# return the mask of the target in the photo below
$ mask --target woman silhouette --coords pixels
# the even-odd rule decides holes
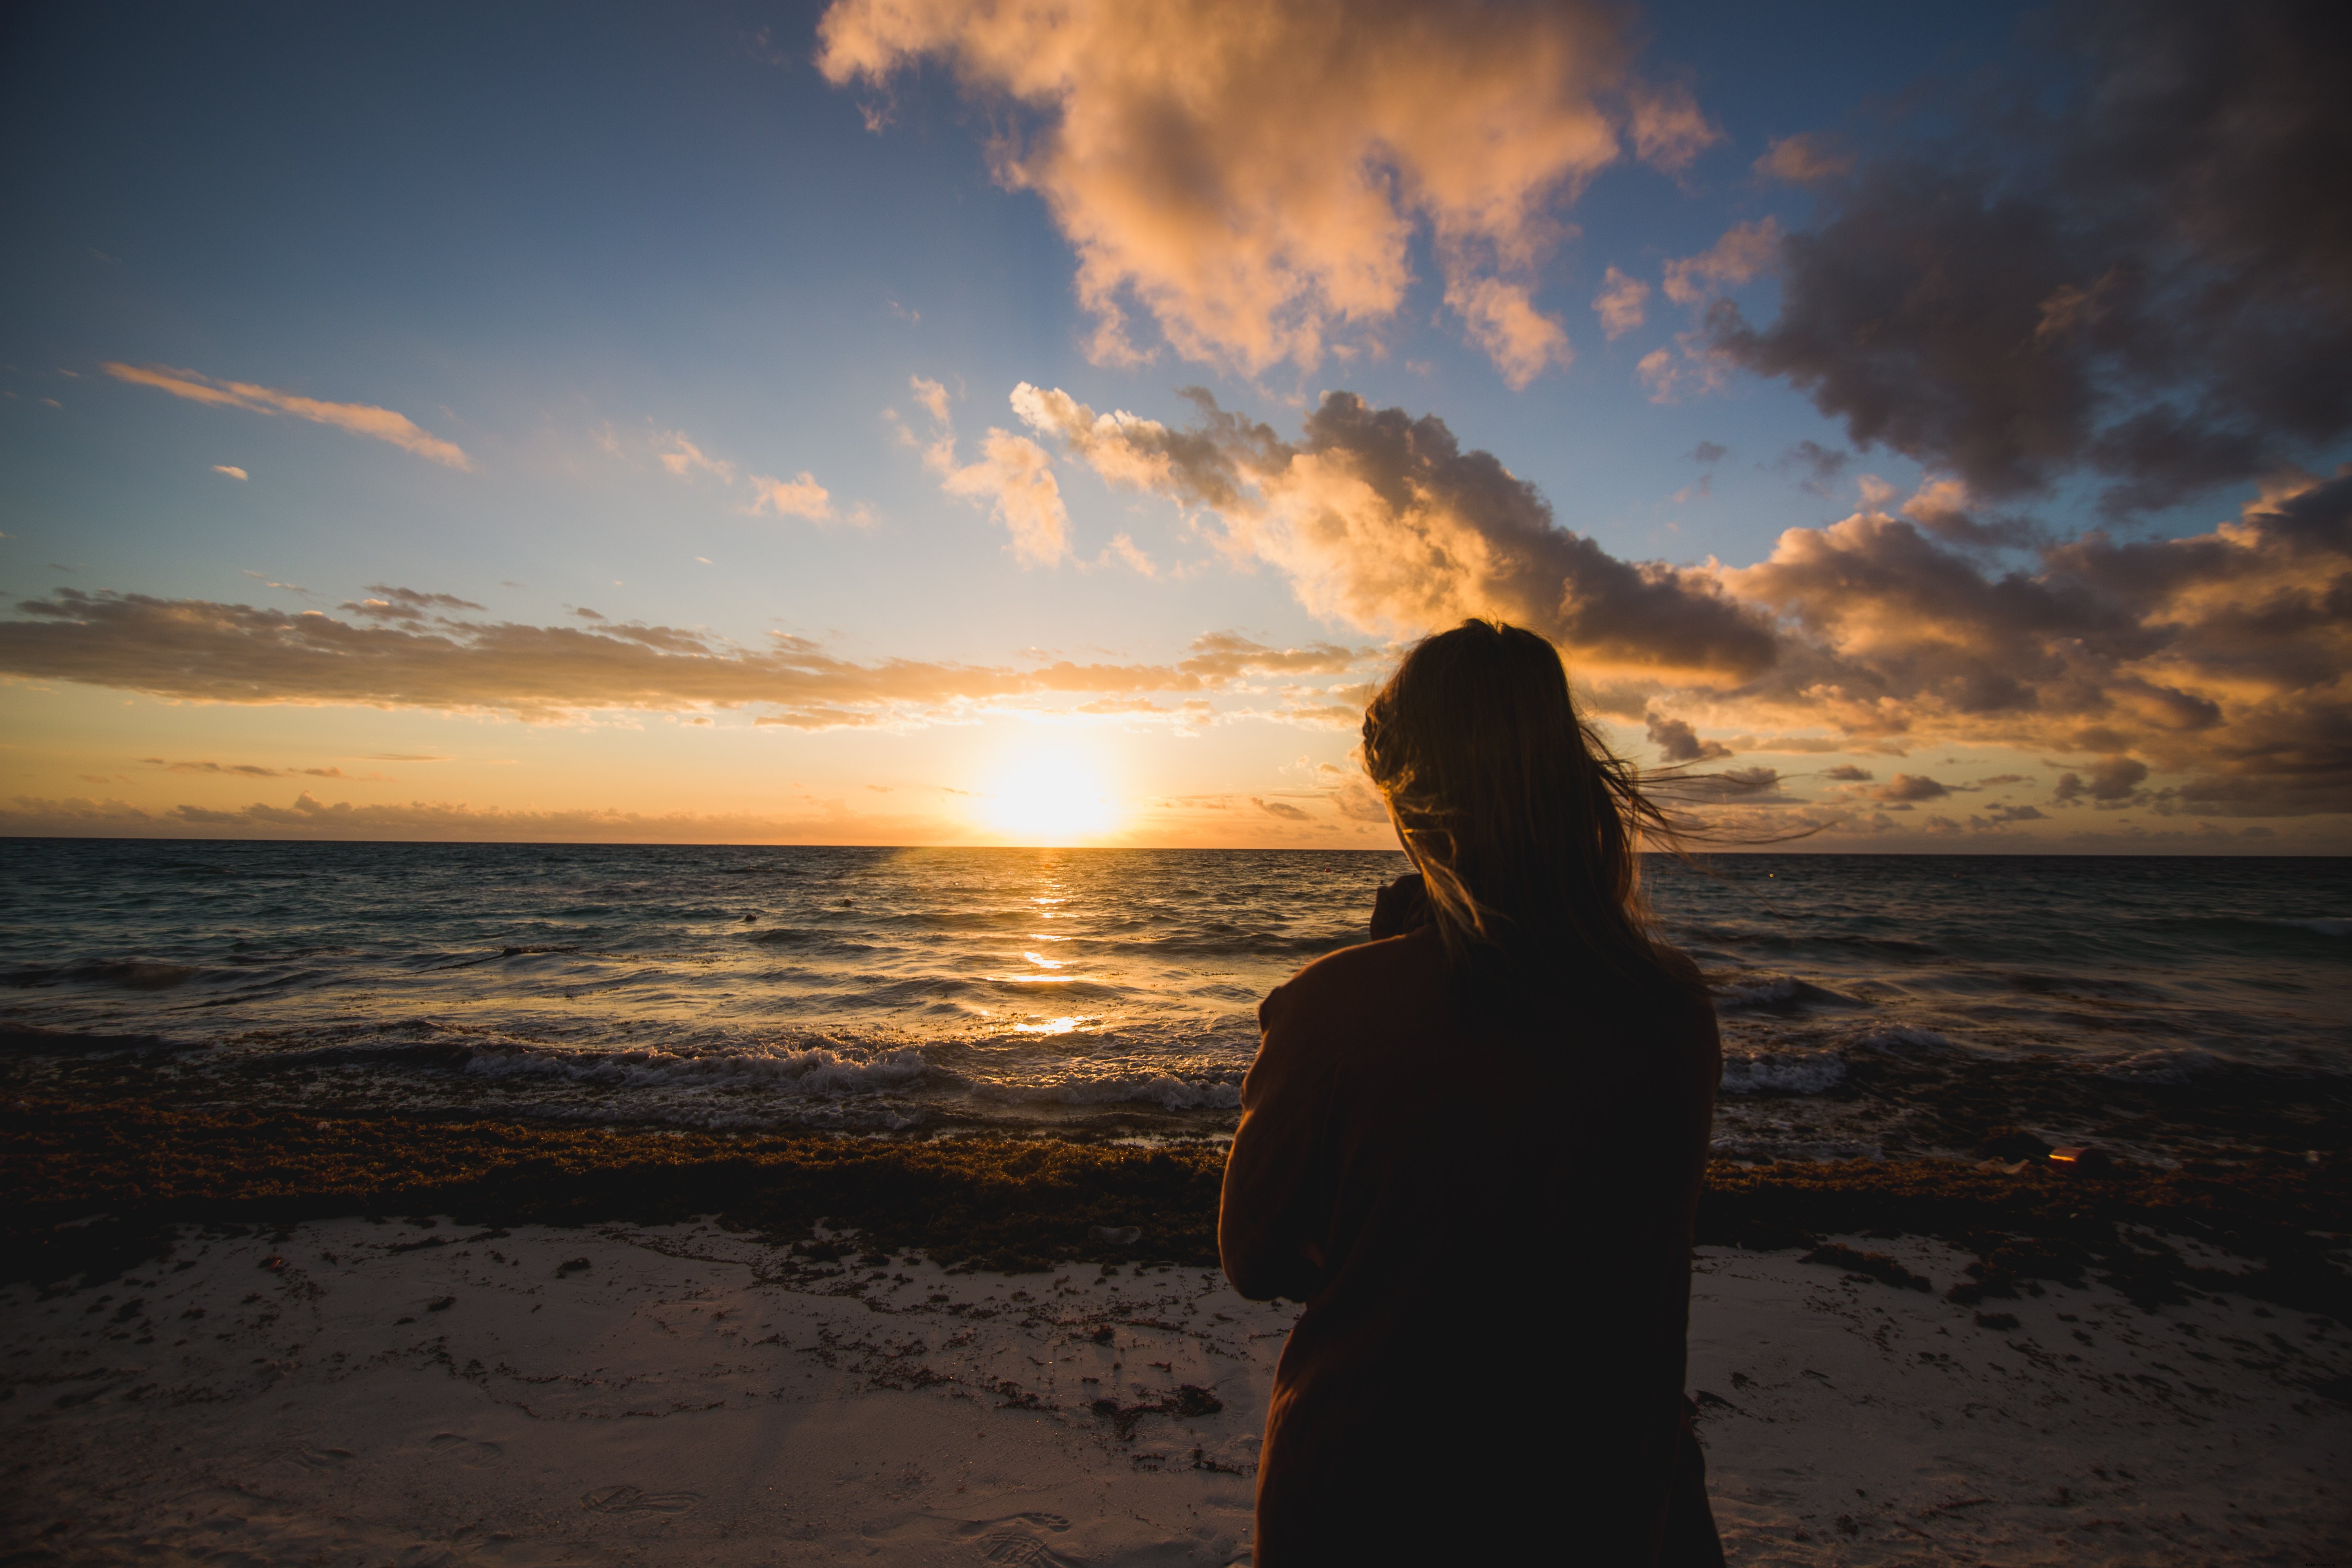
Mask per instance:
[[[1638,891],[1638,841],[1667,824],[1576,712],[1559,654],[1541,637],[1514,626],[1472,620],[1417,645],[1367,709],[1363,753],[1419,873],[1382,890],[1370,942],[1322,957],[1268,995],[1224,1180],[1219,1238],[1224,1270],[1244,1296],[1305,1301],[1276,1372],[1259,1472],[1254,1562],[1261,1568],[1392,1563],[1721,1563],[1683,1386],[1692,1218],[1703,1172],[1720,1054],[1714,1013],[1696,968],[1653,932]]]

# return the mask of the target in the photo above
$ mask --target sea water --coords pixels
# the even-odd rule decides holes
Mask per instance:
[[[0,1017],[18,1074],[70,1084],[127,1054],[205,1102],[291,1101],[327,1111],[406,1110],[891,1134],[1011,1129],[1156,1139],[1230,1131],[1264,994],[1316,956],[1362,940],[1376,888],[1407,868],[1390,853],[16,840],[0,845]],[[1693,865],[1651,857],[1647,883],[1664,931],[1703,967],[1725,1029],[1717,1150],[1743,1160],[1967,1152],[1994,1122],[2158,1159],[2341,1140],[2352,1090],[2352,862],[2336,859],[1738,855]],[[1452,1071],[1437,1042],[1416,1071]]]

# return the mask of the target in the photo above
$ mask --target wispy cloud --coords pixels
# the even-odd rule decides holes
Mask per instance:
[[[1674,303],[1697,305],[1721,289],[1744,286],[1775,264],[1782,237],[1777,219],[1768,216],[1756,222],[1733,226],[1704,253],[1665,263],[1663,291]]]
[[[661,448],[656,455],[663,468],[675,478],[689,479],[698,473],[709,473],[724,484],[732,484],[736,469],[731,462],[709,457],[682,432],[671,431],[661,437]]]
[[[153,387],[191,401],[266,414],[289,416],[383,441],[434,462],[469,472],[473,462],[457,445],[433,436],[399,413],[375,405],[328,402],[247,383],[215,381],[194,371],[105,362],[100,367],[119,381]],[[242,470],[222,468],[238,478],[246,478]]]
[[[1076,697],[1249,691],[1257,678],[1344,673],[1363,655],[1329,645],[1279,649],[1222,633],[1203,637],[1175,664],[1107,664],[1053,659],[1019,668],[892,659],[863,664],[834,658],[808,639],[775,633],[764,647],[744,647],[699,631],[603,619],[584,627],[384,616],[348,621],[316,611],[293,614],[218,602],[63,591],[20,605],[21,617],[0,621],[0,674],[92,684],[194,702],[327,704],[502,713],[541,721],[594,710],[758,710],[758,721],[806,730],[918,724],[994,710],[1032,711]],[[381,760],[442,760],[388,754]]]
[[[211,471],[242,481],[249,480],[249,473],[244,468],[229,465],[214,465]]]

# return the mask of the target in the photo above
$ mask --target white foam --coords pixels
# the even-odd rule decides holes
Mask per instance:
[[[1234,1082],[1190,1080],[1166,1073],[1138,1072],[1091,1079],[1067,1079],[1038,1084],[983,1083],[973,1086],[977,1097],[999,1100],[1045,1102],[1073,1106],[1148,1102],[1170,1110],[1229,1110],[1240,1106],[1240,1085]]]
[[[1734,1094],[1766,1092],[1803,1095],[1821,1093],[1841,1083],[1846,1075],[1846,1064],[1837,1056],[1824,1054],[1801,1057],[1761,1055],[1725,1058],[1722,1071],[1721,1092]]]
[[[2314,931],[2324,935],[2339,937],[2352,936],[2352,919],[2337,917],[2283,918],[2277,923]]]
[[[493,1078],[547,1077],[604,1087],[654,1089],[754,1087],[805,1097],[835,1098],[906,1086],[924,1078],[930,1068],[919,1048],[905,1046],[861,1055],[820,1047],[802,1049],[752,1047],[740,1050],[687,1055],[655,1049],[590,1052],[530,1048],[478,1052],[467,1063],[467,1072]]]
[[[1933,1031],[1904,1026],[1892,1026],[1866,1032],[1853,1039],[1853,1046],[1903,1054],[1920,1051],[1931,1052],[1948,1052],[1958,1048],[1945,1037]]]
[[[2225,1069],[2231,1064],[2207,1051],[2191,1048],[2144,1050],[2101,1068],[2102,1076],[2136,1083],[2176,1085],[2186,1084]]]

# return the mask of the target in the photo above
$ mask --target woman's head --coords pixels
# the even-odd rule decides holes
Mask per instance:
[[[1496,962],[1519,974],[1595,956],[1622,972],[1655,974],[1660,963],[1639,898],[1639,840],[1667,832],[1664,817],[1642,796],[1631,768],[1613,756],[1576,711],[1561,660],[1550,643],[1530,631],[1496,622],[1472,620],[1417,644],[1368,707],[1363,728],[1365,763],[1425,879],[1437,928],[1457,969]]]

